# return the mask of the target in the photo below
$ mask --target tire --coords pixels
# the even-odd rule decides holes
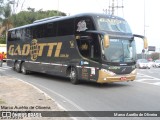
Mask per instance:
[[[21,64],[18,62],[16,62],[14,66],[16,72],[20,73],[21,71]]]
[[[0,67],[2,67],[3,61],[4,60],[0,60]]]
[[[24,75],[27,75],[28,72],[25,67],[25,62],[23,62],[21,66],[21,70]]]
[[[76,69],[73,67],[72,66],[70,72],[69,77],[72,84],[78,84],[79,83],[78,76]]]

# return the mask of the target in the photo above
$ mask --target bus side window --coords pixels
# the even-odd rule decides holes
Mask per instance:
[[[37,31],[36,35],[37,33],[37,38],[44,38],[44,28],[45,30],[43,23],[42,25],[36,26],[36,33]]]
[[[79,51],[83,57],[89,58],[90,56],[89,44],[87,40],[78,40],[77,42],[79,50]]]
[[[16,31],[14,30],[12,31],[11,32],[11,40],[13,40],[11,41],[16,40]]]
[[[18,40],[22,39],[21,30],[17,30],[16,33],[16,39]]]
[[[89,17],[78,17],[77,19],[76,17],[75,26],[75,33],[78,33],[83,32],[87,30],[94,30],[95,28],[93,22],[93,20]]]
[[[33,35],[32,30],[32,28],[26,28],[23,30],[23,34],[25,35],[23,35],[25,38],[25,40],[29,40],[32,39]]]
[[[45,37],[55,37],[57,32],[57,23],[56,22],[54,23],[49,23],[45,24]]]
[[[74,19],[67,19],[69,20],[59,21],[58,24],[58,36],[71,35],[75,34],[74,33]]]
[[[79,50],[80,54],[84,57],[91,59],[95,61],[99,61],[101,56],[100,47],[99,48],[100,44],[99,46],[98,36],[96,35],[90,35],[92,36],[88,35],[90,36],[81,36],[81,38],[79,39],[77,39],[77,43]]]
[[[20,30],[12,30],[14,31],[10,31],[8,34],[9,36],[8,35],[9,40],[8,38],[9,41],[20,40],[21,39],[21,35]]]
[[[100,45],[99,40],[99,39],[97,35],[92,35],[92,39],[90,40],[91,48],[91,59],[95,61],[99,61],[101,56],[101,52],[99,51],[101,51],[100,47],[99,43]]]
[[[38,31],[36,26],[35,25],[33,28],[33,39],[39,38],[38,37],[37,35]]]
[[[9,31],[7,37],[8,35],[8,39],[6,40],[11,41],[12,41],[11,31]]]

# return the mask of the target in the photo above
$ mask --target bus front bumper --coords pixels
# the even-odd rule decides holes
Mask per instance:
[[[136,69],[134,70],[129,74],[121,75],[111,74],[109,71],[105,70],[107,71],[101,70],[99,70],[99,77],[97,81],[97,83],[108,83],[117,82],[132,81],[136,79]]]

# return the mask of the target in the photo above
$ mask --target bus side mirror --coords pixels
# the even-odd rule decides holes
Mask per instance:
[[[144,37],[143,41],[144,39],[144,49],[147,49],[148,47],[148,42],[146,38]]]
[[[109,47],[110,43],[109,42],[109,36],[108,35],[104,35],[104,45],[103,43],[104,47],[105,48]]]
[[[134,34],[134,37],[142,38],[144,43],[144,49],[147,49],[148,47],[148,43],[146,37],[141,35]]]

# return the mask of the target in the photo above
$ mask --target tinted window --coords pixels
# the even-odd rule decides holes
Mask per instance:
[[[19,30],[12,30],[14,31],[9,31],[8,34],[8,41],[19,40],[21,39],[21,31]]]
[[[86,35],[88,34],[84,35],[86,36],[80,36],[80,39],[77,39],[77,43],[79,50],[80,54],[84,57],[97,61],[99,61],[99,60],[101,56],[100,50],[99,43],[97,35],[91,34]]]
[[[11,41],[12,40],[11,35],[12,32],[10,30],[8,33],[8,39],[6,40]]]
[[[69,20],[59,21],[58,24],[58,36],[71,35],[75,34],[74,33],[74,19],[67,19]]]
[[[45,30],[44,25],[36,25],[38,26],[34,26],[33,29],[33,38],[43,38],[45,33]]]
[[[23,31],[23,35],[21,36],[25,37],[22,39],[28,40],[33,38],[33,34],[32,30],[34,30],[30,27],[26,28],[25,28],[21,31]]]
[[[21,30],[17,30],[16,33],[16,39],[18,40],[22,38],[22,36],[21,32],[22,34]]]
[[[103,17],[105,16],[101,17],[97,16],[96,19],[96,21],[98,25],[99,30],[111,31],[115,32],[119,32],[132,33],[128,24],[125,20],[121,19],[113,18],[107,18],[107,16]]]
[[[45,25],[45,37],[55,37],[56,36],[57,28],[57,23],[48,23],[46,24]]]
[[[78,17],[80,18],[76,18],[75,27],[75,32],[78,33],[88,30],[94,30],[95,28],[94,27],[93,20],[89,17]]]

